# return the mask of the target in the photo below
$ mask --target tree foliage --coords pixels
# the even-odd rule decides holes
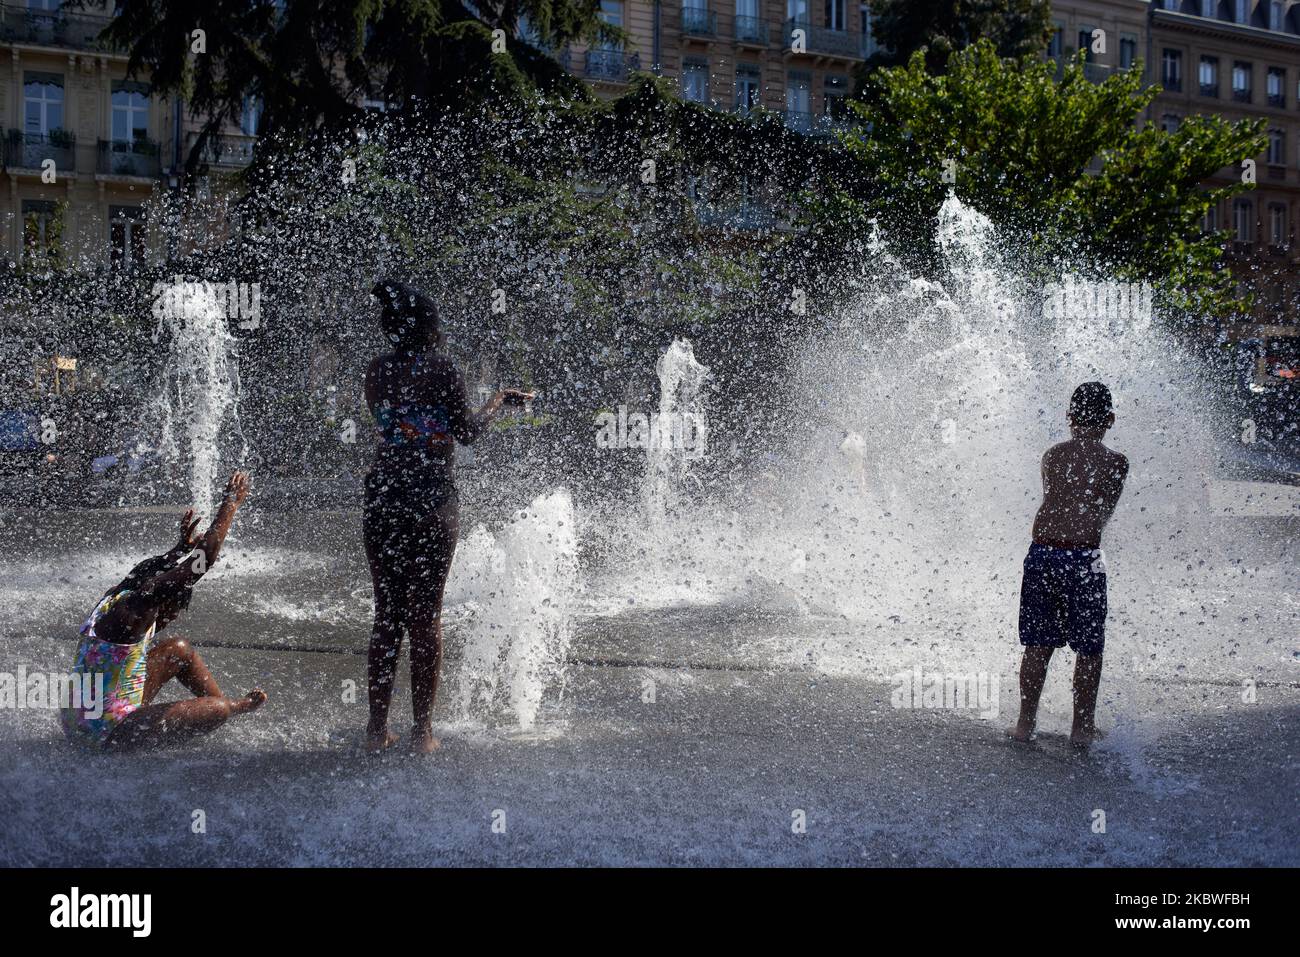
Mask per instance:
[[[1186,307],[1222,312],[1237,309],[1232,278],[1222,266],[1223,236],[1202,232],[1204,214],[1214,204],[1249,187],[1236,178],[1229,186],[1206,188],[1210,176],[1260,154],[1265,146],[1262,121],[1227,122],[1217,117],[1189,117],[1172,133],[1138,121],[1160,88],[1143,86],[1141,68],[1119,73],[1096,85],[1085,77],[1081,59],[1067,65],[1058,81],[1056,65],[1036,57],[1003,58],[987,39],[953,55],[943,76],[930,73],[924,52],[916,52],[907,66],[878,71],[872,75],[873,94],[855,106],[864,125],[844,138],[858,175],[838,189],[838,198],[860,220],[876,219],[895,241],[893,245],[922,262],[930,252],[939,207],[950,191],[985,214],[1041,263],[1085,262],[1156,283]]]
[[[129,51],[129,72],[148,78],[156,92],[184,96],[191,115],[202,121],[202,131],[186,161],[191,170],[201,165],[206,145],[240,117],[248,97],[258,97],[262,109],[259,133],[351,128],[361,119],[364,99],[382,100],[395,112],[471,106],[495,99],[517,99],[541,90],[580,99],[590,97],[584,86],[568,77],[549,52],[570,42],[618,39],[620,33],[599,18],[600,0],[501,0],[476,4],[450,0],[119,0],[117,16],[104,34],[107,41]]]
[[[1040,53],[1045,49],[1052,30],[1049,0],[878,0],[872,3],[873,29],[879,48],[867,64],[868,70],[909,63],[915,51],[923,51],[928,70],[935,73],[943,72],[950,56],[980,39],[987,39],[1002,57],[1017,57]]]

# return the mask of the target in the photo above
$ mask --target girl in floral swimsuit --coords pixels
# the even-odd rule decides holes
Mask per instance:
[[[242,698],[226,698],[196,651],[179,636],[155,642],[154,638],[188,606],[193,585],[216,560],[233,519],[249,490],[248,475],[236,471],[228,483],[217,517],[202,537],[193,536],[198,523],[189,509],[182,519],[180,540],[168,553],[140,562],[124,580],[106,593],[81,629],[82,640],[75,655],[74,672],[103,680],[103,711],[71,708],[62,711],[62,725],[71,739],[96,748],[119,748],[163,743],[213,731],[233,715],[254,711],[266,701],[266,694],[256,689]],[[174,677],[197,697],[189,700],[164,704],[151,704],[160,689]]]

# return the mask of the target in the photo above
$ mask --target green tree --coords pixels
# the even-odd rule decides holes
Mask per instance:
[[[1025,255],[1049,269],[1057,262],[1084,262],[1156,283],[1173,301],[1190,308],[1223,314],[1241,307],[1234,295],[1234,282],[1223,263],[1223,236],[1202,232],[1203,217],[1210,206],[1249,187],[1238,179],[1226,187],[1206,188],[1206,182],[1214,173],[1260,155],[1265,147],[1262,120],[1229,123],[1218,117],[1189,117],[1172,133],[1136,122],[1160,90],[1143,86],[1140,66],[1095,84],[1085,78],[1081,59],[1068,64],[1058,82],[1055,65],[1032,56],[1017,59],[1001,58],[990,41],[982,41],[953,55],[945,75],[930,74],[923,52],[916,52],[907,66],[877,71],[871,78],[873,96],[854,105],[865,125],[844,135],[852,173],[834,188],[836,213],[850,222],[878,221],[896,247],[923,261],[931,252],[938,209],[950,191],[997,223]]]
[[[951,54],[981,39],[989,40],[1001,56],[1014,57],[1043,52],[1052,31],[1049,0],[878,0],[871,4],[874,36],[881,46],[867,64],[869,69],[907,64],[915,52],[923,51],[930,72],[943,72]]]
[[[549,52],[573,41],[615,40],[622,34],[600,19],[600,0],[497,0],[472,4],[456,0],[216,0],[119,0],[115,19],[103,36],[107,43],[129,51],[129,73],[146,76],[157,92],[185,96],[190,113],[204,122],[186,163],[191,170],[202,164],[204,151],[225,125],[238,121],[249,96],[261,99],[261,134],[347,129],[358,123],[364,97],[382,100],[398,112],[478,105],[492,98],[520,98],[540,89],[580,99],[590,96],[583,85],[570,79]]]

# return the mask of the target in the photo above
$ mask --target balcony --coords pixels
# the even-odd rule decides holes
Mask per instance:
[[[1085,79],[1094,84],[1102,84],[1111,76],[1116,72],[1116,68],[1110,65],[1093,62],[1085,62],[1083,65]]]
[[[767,47],[769,43],[768,23],[760,18],[737,15],[735,19],[734,31],[736,43],[743,46]]]
[[[716,21],[716,14],[703,7],[688,5],[683,5],[681,12],[683,36],[701,38],[713,38],[717,36]]]
[[[132,140],[99,140],[97,173],[108,176],[125,176],[150,179],[156,179],[161,175],[160,147],[156,141],[140,138]]]
[[[695,209],[697,220],[701,226],[740,231],[760,231],[774,228],[779,220],[775,210],[752,199],[744,199],[735,204],[726,206],[716,206],[698,201]]]
[[[57,129],[46,134],[30,133],[10,128],[6,141],[5,158],[5,167],[39,170],[46,159],[53,159],[56,171],[67,173],[75,170],[75,136],[69,131]]]
[[[226,134],[217,139],[209,139],[201,153],[201,162],[211,167],[230,169],[238,169],[246,167],[251,163],[257,140],[256,137],[243,134]],[[189,132],[186,137],[184,158],[188,158],[199,136],[198,132]]]
[[[112,49],[99,39],[99,33],[109,25],[111,18],[80,11],[48,10],[29,9],[25,6],[0,3],[0,42],[89,50],[107,50]]]
[[[622,83],[627,81],[630,73],[640,69],[639,54],[627,54],[618,50],[590,50],[585,53],[584,72],[587,77],[597,80]]]
[[[785,22],[785,46],[788,51],[795,52],[795,31],[802,31],[803,49],[797,52],[813,55],[821,55],[856,60],[862,59],[862,44],[859,36],[846,31],[814,26],[807,22],[791,18]]]
[[[796,132],[808,134],[813,132],[817,119],[816,115],[810,111],[788,110],[784,111],[785,126]]]

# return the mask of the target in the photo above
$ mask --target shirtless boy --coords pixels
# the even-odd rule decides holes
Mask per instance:
[[[1096,737],[1095,710],[1102,663],[1107,602],[1106,571],[1100,545],[1101,535],[1121,495],[1128,470],[1127,457],[1104,446],[1102,439],[1115,420],[1110,391],[1101,382],[1086,382],[1074,390],[1069,407],[1070,439],[1049,448],[1042,460],[1043,501],[1033,523],[1031,547],[1025,560],[1019,611],[1020,643],[1026,646],[1020,672],[1021,708],[1018,723],[1011,735],[1015,741],[1027,742],[1033,734],[1039,701],[1053,651],[1067,644],[1077,655],[1073,686],[1074,711],[1071,745],[1086,749]]]

